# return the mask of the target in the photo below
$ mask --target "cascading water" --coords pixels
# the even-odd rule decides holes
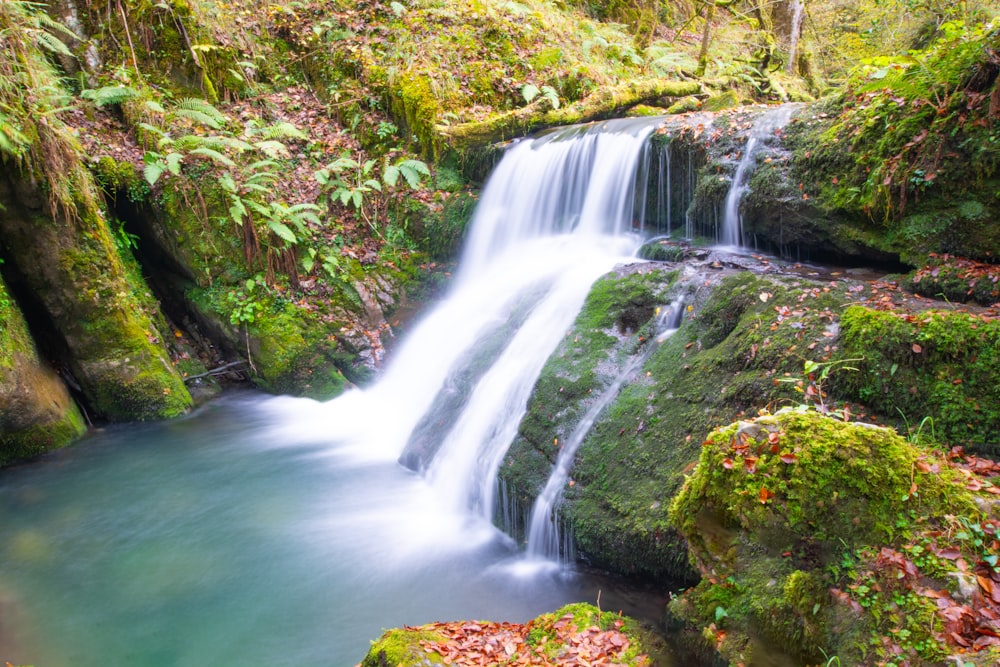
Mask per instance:
[[[652,352],[678,328],[683,311],[682,302],[677,300],[659,314],[657,325],[657,335],[648,342],[642,353],[635,356],[615,379],[597,398],[563,444],[551,473],[544,488],[537,498],[531,511],[528,526],[527,554],[529,558],[559,559],[561,555],[565,556],[567,541],[561,533],[557,512],[576,452],[602,411],[617,395],[623,384],[641,367]]]
[[[455,512],[473,510],[487,518],[492,511],[495,473],[523,414],[531,391],[543,365],[578,312],[593,281],[634,252],[640,240],[632,232],[637,171],[655,120],[627,119],[564,129],[512,145],[490,177],[478,204],[452,294],[415,329],[380,382],[370,390],[334,401],[329,408],[342,433],[345,422],[361,425],[361,438],[371,443],[371,452],[386,456],[399,455],[411,433],[442,391],[447,391],[456,376],[469,374],[462,368],[480,337],[505,325],[506,345],[469,385],[456,414],[433,446],[422,443],[420,452],[406,458],[432,457],[416,464]],[[357,417],[376,412],[392,412],[393,420]],[[520,311],[520,326],[509,327],[512,311]]]
[[[796,107],[786,105],[766,112],[759,116],[754,123],[733,177],[726,199],[722,228],[719,239],[720,245],[736,247],[742,246],[742,223],[739,207],[743,197],[749,188],[748,181],[748,171],[752,171],[758,150],[775,131],[787,124]]]
[[[797,66],[796,62],[798,42],[801,34],[801,26],[804,13],[804,3],[800,0],[793,0],[792,7],[792,18],[789,37],[789,49],[788,62],[786,68],[787,74],[794,74]]]

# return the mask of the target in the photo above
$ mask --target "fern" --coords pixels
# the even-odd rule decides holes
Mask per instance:
[[[668,43],[656,43],[647,48],[645,52],[645,57],[649,67],[656,75],[663,76],[686,70],[693,71],[697,68],[697,61],[689,55],[673,50]]]
[[[275,140],[269,140],[256,143],[252,145],[271,159],[276,159],[290,156],[289,150],[282,142]]]
[[[232,168],[236,168],[236,163],[230,158],[218,151],[207,147],[200,147],[189,151],[189,154],[202,156],[210,159],[221,165]]]
[[[538,95],[540,93],[540,89],[533,84],[528,83],[521,87],[521,93],[526,103],[530,104]]]
[[[116,85],[114,86],[106,86],[95,89],[89,89],[82,91],[81,97],[91,101],[96,105],[100,107],[119,104],[128,100],[138,98],[141,92],[128,86]]]
[[[275,140],[287,138],[301,140],[305,140],[309,137],[293,124],[288,122],[280,122],[255,131],[253,134],[260,137],[264,140]]]
[[[285,224],[279,221],[269,218],[267,221],[267,226],[278,236],[288,243],[293,244],[297,243],[298,240],[294,232]]]
[[[63,41],[51,33],[46,31],[36,31],[36,43],[41,48],[52,53],[70,58],[75,58],[74,54],[70,50]]]
[[[14,157],[20,157],[30,144],[30,139],[16,126],[11,118],[0,111],[0,153],[4,153]]]
[[[186,98],[177,104],[173,112],[176,117],[191,120],[202,124],[214,129],[218,130],[227,124],[229,119],[213,105],[205,100],[197,98]]]
[[[403,178],[412,189],[416,189],[420,187],[422,183],[422,176],[430,177],[430,173],[429,169],[425,163],[419,160],[413,159],[407,159],[399,162],[395,165],[388,166],[385,170],[383,175],[383,179],[388,186],[395,186],[400,176],[404,177]]]

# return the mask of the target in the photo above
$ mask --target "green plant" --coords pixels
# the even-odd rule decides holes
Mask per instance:
[[[262,255],[268,257],[265,264],[268,280],[272,280],[275,265],[294,281],[298,279],[295,247],[310,240],[312,236],[309,225],[320,226],[320,208],[312,203],[289,204],[277,198],[273,186],[279,180],[283,165],[280,161],[291,154],[282,139],[305,140],[307,135],[287,121],[264,126],[254,121],[245,124],[240,137],[228,128],[230,119],[206,100],[185,99],[168,111],[156,104],[145,106],[161,116],[161,125],[139,123],[149,138],[155,139],[155,150],[146,150],[144,177],[152,187],[166,174],[177,178],[181,188],[196,182],[191,179],[181,179],[184,164],[202,161],[208,167],[200,177],[202,182],[216,186],[224,193],[228,206],[222,219],[233,223],[239,231],[248,267],[252,267]],[[192,130],[175,138],[171,132],[173,128]],[[247,160],[248,155],[264,159]]]
[[[71,221],[79,219],[78,208],[92,209],[96,201],[96,192],[82,162],[75,138],[58,115],[71,102],[49,57],[53,55],[71,59],[75,57],[59,37],[77,38],[73,32],[47,15],[45,4],[23,0],[7,0],[0,4],[0,150],[0,161],[7,167],[14,167],[43,181],[47,191],[50,214],[54,217],[60,214]]]
[[[430,177],[430,171],[425,162],[411,158],[402,158],[390,165],[388,155],[381,163],[378,159],[357,160],[347,153],[315,172],[314,177],[320,184],[331,205],[349,208],[369,226],[374,233],[384,240],[385,236],[379,225],[379,219],[387,204],[389,192],[395,189],[401,179],[412,189],[419,189],[423,184],[424,177]]]
[[[540,99],[547,101],[552,109],[559,109],[560,103],[558,94],[552,86],[544,85],[540,88],[528,82],[521,87],[521,93],[526,103],[530,104],[534,100],[540,96]]]
[[[245,280],[244,289],[231,289],[226,296],[226,302],[230,309],[230,322],[234,325],[246,325],[253,324],[263,309],[262,303],[255,296],[259,286],[262,290],[267,287],[264,282],[259,276]]]
[[[795,390],[803,394],[806,401],[800,408],[805,409],[814,408],[822,414],[830,414],[836,416],[844,416],[840,411],[831,410],[826,403],[827,394],[826,387],[831,374],[835,369],[857,371],[855,367],[848,366],[845,364],[863,360],[859,358],[853,359],[843,359],[821,362],[805,359],[803,363],[803,377],[787,377],[776,380],[777,382],[792,383]]]

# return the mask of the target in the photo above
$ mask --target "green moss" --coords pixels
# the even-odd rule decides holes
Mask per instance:
[[[344,372],[350,373],[352,381],[363,381],[363,371],[355,371],[352,364],[356,356],[343,349],[333,333],[338,325],[325,323],[316,312],[289,299],[278,291],[257,286],[252,294],[222,285],[208,289],[194,288],[186,294],[193,306],[216,322],[216,326],[228,336],[233,347],[239,350],[249,350],[249,360],[255,384],[272,393],[302,395],[324,400],[340,394],[350,384]]]
[[[803,192],[827,210],[846,213],[861,229],[874,222],[881,234],[876,242],[881,249],[898,253],[905,259],[918,264],[928,252],[954,252],[985,260],[1000,254],[1000,237],[989,221],[997,217],[997,176],[1000,165],[1000,136],[989,119],[991,111],[979,101],[996,89],[996,80],[980,76],[984,60],[1000,43],[999,31],[969,28],[946,31],[941,40],[901,62],[885,62],[880,68],[860,68],[848,82],[845,90],[788,133],[797,154],[792,182],[802,184]]]
[[[127,195],[130,201],[138,203],[146,200],[150,193],[149,185],[140,172],[130,162],[119,162],[109,156],[105,155],[100,157],[95,163],[91,162],[91,168],[98,185],[114,198],[120,191]]]
[[[901,315],[854,306],[845,311],[840,319],[844,357],[862,359],[856,364],[860,372],[840,374],[836,383],[838,389],[891,418],[901,414],[909,425],[916,427],[927,417],[932,421],[926,425],[942,441],[995,447],[1000,441],[1000,386],[996,381],[1000,368],[1000,323],[961,313],[945,312],[928,312],[917,315]]]
[[[509,449],[501,475],[527,503],[540,491],[558,452],[558,443],[568,436],[586,409],[588,399],[595,396],[614,379],[607,372],[636,350],[651,333],[648,328],[657,308],[663,306],[667,300],[667,294],[677,277],[677,271],[647,269],[623,275],[612,274],[595,282],[573,326],[543,369],[529,399],[528,410],[519,427],[517,436]]]
[[[931,256],[925,265],[910,273],[903,283],[907,289],[917,294],[951,302],[963,303],[971,302],[986,306],[1000,302],[1000,266],[975,262],[947,256],[941,257]]]
[[[747,272],[723,277],[718,284],[689,286],[690,309],[680,329],[651,355],[633,383],[625,387],[596,423],[580,448],[572,476],[576,485],[567,491],[564,507],[580,549],[591,561],[619,572],[664,578],[690,578],[684,543],[667,520],[667,507],[699,457],[700,444],[711,429],[735,419],[745,411],[800,401],[791,384],[775,381],[787,374],[801,375],[803,359],[831,353],[828,330],[845,296],[821,283],[760,277]],[[712,290],[707,299],[698,292]]]
[[[842,660],[872,661],[857,654],[858,633],[840,628],[842,609],[827,591],[832,586],[848,586],[853,575],[843,570],[845,558],[882,545],[900,546],[931,523],[953,516],[980,517],[980,511],[960,472],[934,462],[931,455],[888,429],[845,423],[808,411],[788,410],[715,430],[704,443],[697,468],[671,503],[670,520],[688,541],[691,558],[705,578],[673,611],[701,627],[728,632],[719,649],[730,660],[747,659],[756,650],[787,652],[796,660],[818,662],[823,651],[839,652]],[[921,639],[905,645],[925,658],[939,655],[931,636],[935,631],[934,603],[914,593],[908,597],[892,584],[893,570],[884,570],[886,601],[921,628]],[[893,633],[896,622],[872,613],[852,620],[862,635]],[[909,629],[899,637],[910,637],[914,630]]]
[[[753,532],[773,554],[801,549],[804,540],[822,549],[821,558],[842,544],[870,544],[890,541],[898,535],[897,517],[912,509],[918,512],[979,514],[969,494],[953,494],[959,473],[947,471],[934,475],[913,470],[922,453],[890,429],[847,424],[810,412],[787,411],[714,431],[704,443],[697,472],[686,484],[671,506],[671,518],[698,551],[699,538],[694,534],[702,512],[713,513],[725,526]],[[762,488],[774,496],[761,503]],[[920,493],[909,492],[915,482]]]
[[[395,91],[390,101],[390,108],[395,116],[405,122],[405,126],[423,154],[429,157],[436,157],[439,151],[435,138],[434,127],[441,112],[440,104],[434,94],[430,82],[425,76],[418,74],[403,74],[394,84]]]
[[[84,433],[85,427],[82,416],[58,377],[40,361],[23,316],[13,301],[4,282],[0,279],[0,466],[67,445]]]
[[[429,207],[415,200],[407,205],[412,208],[407,212],[406,222],[419,250],[427,254],[430,259],[440,262],[453,260],[459,253],[467,226],[473,214],[477,200],[472,193],[465,191],[445,193],[440,206]]]
[[[416,629],[393,629],[387,631],[375,642],[362,662],[360,667],[405,667],[413,665],[444,664],[443,659],[439,654],[425,652],[419,642],[423,641],[438,642],[446,641],[446,637],[435,631]]]

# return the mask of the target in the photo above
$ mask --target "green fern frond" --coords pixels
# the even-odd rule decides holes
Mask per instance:
[[[206,157],[222,165],[232,168],[236,166],[236,163],[231,159],[222,153],[213,149],[205,147],[200,147],[189,151],[189,154]]]
[[[30,144],[30,139],[16,126],[11,118],[0,112],[0,152],[15,157],[20,157]]]
[[[197,122],[216,130],[220,129],[228,123],[229,118],[208,101],[198,98],[187,98],[180,101],[173,110],[173,114],[179,118],[183,118]]]
[[[36,31],[35,38],[37,45],[44,50],[48,51],[55,54],[71,58],[75,58],[74,54],[70,50],[63,41],[51,33],[46,31]]]
[[[254,132],[254,135],[260,137],[264,140],[274,140],[286,138],[304,140],[309,137],[293,124],[288,122],[280,122],[261,129]]]
[[[431,173],[427,165],[422,161],[414,159],[407,159],[396,164],[400,173],[412,189],[416,189],[420,187],[424,177],[430,177]]]
[[[102,107],[107,105],[120,104],[127,100],[134,99],[140,96],[140,92],[133,88],[126,86],[116,85],[114,86],[106,86],[95,89],[89,89],[82,91],[81,97],[91,101],[97,106]]]
[[[253,145],[264,153],[268,158],[275,159],[287,157],[291,154],[288,149],[282,142],[275,140],[268,140],[266,141],[257,142]]]

